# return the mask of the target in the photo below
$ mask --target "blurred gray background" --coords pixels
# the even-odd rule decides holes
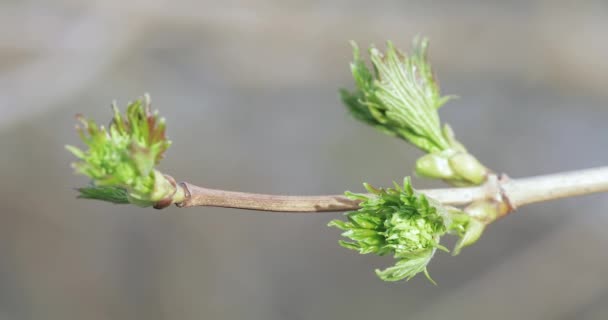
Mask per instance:
[[[109,103],[116,98],[120,105],[149,91],[155,105],[167,119],[169,134],[174,143],[160,168],[179,179],[210,187],[244,191],[292,194],[317,194],[361,191],[364,180],[382,187],[409,174],[420,152],[400,141],[381,134],[351,118],[339,102],[337,88],[353,86],[348,67],[351,39],[365,46],[390,39],[406,50],[415,34],[427,35],[431,40],[430,56],[445,93],[461,96],[441,109],[442,119],[452,125],[461,141],[489,167],[516,177],[606,165],[608,126],[608,4],[604,1],[280,1],[276,0],[238,1],[149,0],[145,1],[5,0],[0,2],[0,319],[407,319],[608,319],[608,196],[597,195],[528,206],[492,225],[480,241],[457,257],[439,253],[429,266],[438,288],[422,277],[399,283],[382,283],[372,270],[390,265],[392,259],[359,255],[338,246],[339,232],[324,225],[341,214],[297,215],[261,213],[210,208],[151,210],[75,199],[73,188],[88,183],[86,178],[73,175],[69,163],[75,159],[63,149],[65,144],[80,144],[74,129],[74,114],[82,113],[106,123],[110,118]],[[439,183],[415,179],[417,187],[443,186]]]

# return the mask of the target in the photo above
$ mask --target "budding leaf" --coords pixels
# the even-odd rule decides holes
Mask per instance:
[[[454,255],[458,254],[463,247],[473,244],[480,237],[487,222],[480,218],[479,210],[469,212],[469,207],[464,211],[453,207],[445,206],[434,200],[416,192],[412,187],[409,178],[405,178],[402,186],[395,183],[393,188],[380,189],[364,183],[369,194],[354,194],[346,191],[346,196],[351,199],[361,201],[358,210],[345,213],[346,221],[337,219],[329,222],[328,226],[337,228],[343,231],[342,235],[349,241],[340,240],[339,244],[345,248],[357,251],[361,254],[393,255],[396,261],[395,265],[382,270],[376,270],[376,274],[384,281],[408,280],[420,273],[424,273],[431,282],[435,283],[428,274],[427,265],[437,250],[450,251],[440,244],[440,237],[446,234],[452,234],[460,237],[455,249]],[[478,205],[474,207],[493,208],[495,207]]]
[[[341,99],[354,117],[386,134],[404,139],[427,153],[427,157],[417,162],[416,173],[423,177],[442,179],[451,184],[459,186],[478,185],[484,182],[488,170],[466,151],[463,145],[456,140],[450,128],[446,125],[442,128],[438,113],[438,109],[453,97],[442,95],[427,57],[428,39],[415,39],[413,52],[408,55],[396,49],[392,43],[388,41],[385,54],[373,46],[368,50],[372,67],[368,68],[360,53],[358,46],[353,42],[353,61],[350,66],[356,87],[354,91],[340,90]]]
[[[396,281],[404,279],[409,279],[421,272],[426,272],[426,267],[436,249],[447,250],[439,244],[440,237],[447,232],[442,214],[443,208],[439,209],[423,195],[417,194],[412,188],[407,177],[402,186],[395,184],[395,188],[379,189],[365,185],[371,195],[355,195],[347,193],[348,198],[362,200],[359,210],[346,213],[347,221],[333,220],[327,225],[343,230],[342,235],[351,240],[339,242],[343,247],[357,251],[362,254],[373,253],[379,255],[392,254],[397,261],[395,266],[376,272],[380,278],[386,281]]]
[[[369,52],[374,71],[370,71],[361,57],[357,45],[353,43],[354,60],[351,64],[351,70],[357,89],[352,92],[345,90],[341,91],[342,100],[356,118],[373,126],[385,133],[403,138],[413,144],[427,152],[439,151],[449,148],[449,142],[444,136],[442,132],[437,109],[449,100],[451,96],[441,96],[430,65],[426,56],[428,40],[415,41],[415,51],[409,56],[397,50],[391,42],[387,42],[387,49],[385,55],[376,48],[372,46]]]
[[[131,203],[141,206],[149,206],[175,192],[174,187],[154,168],[159,162],[171,143],[165,136],[165,120],[159,117],[157,112],[151,113],[149,95],[130,103],[127,108],[125,115],[121,114],[116,106],[112,105],[114,116],[108,128],[99,125],[93,120],[78,116],[81,126],[77,126],[77,130],[82,140],[88,148],[85,151],[70,145],[65,147],[80,160],[71,164],[76,172],[88,176],[92,181],[92,186],[78,189],[82,198],[95,199],[118,203]]]

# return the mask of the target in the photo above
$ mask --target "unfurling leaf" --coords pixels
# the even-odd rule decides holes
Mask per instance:
[[[442,128],[438,113],[438,109],[453,97],[451,96],[442,96],[439,87],[427,58],[428,39],[416,39],[414,43],[413,53],[408,55],[395,48],[392,43],[388,42],[385,54],[373,46],[368,50],[372,66],[371,70],[362,58],[358,46],[353,42],[353,61],[350,67],[356,86],[355,91],[340,90],[342,100],[354,117],[386,134],[402,138],[429,154],[417,161],[416,171],[418,175],[430,178],[442,179],[456,186],[479,185],[484,181],[488,170],[466,151],[463,145],[456,140],[450,127],[446,124]]]
[[[340,245],[348,249],[357,251],[361,254],[393,255],[396,261],[395,265],[382,270],[376,270],[376,274],[383,280],[388,281],[409,280],[417,274],[423,272],[430,281],[434,283],[427,272],[427,265],[437,250],[450,251],[440,244],[440,237],[448,233],[460,236],[453,254],[459,253],[462,247],[470,245],[479,239],[486,223],[478,209],[486,207],[478,205],[469,208],[471,212],[460,210],[456,208],[442,205],[434,200],[416,192],[412,187],[409,178],[405,178],[402,186],[395,183],[393,188],[376,188],[368,184],[363,184],[370,194],[361,194],[345,193],[349,198],[361,201],[359,210],[345,213],[346,221],[335,219],[327,225],[343,231],[342,235],[350,241],[339,241]]]
[[[434,284],[436,284],[434,280],[430,276],[427,270],[427,266],[434,254],[435,249],[429,249],[418,253],[406,254],[397,261],[395,265],[382,270],[377,269],[375,272],[382,280],[392,282],[404,279],[409,280],[419,273],[424,272],[427,278]]]
[[[396,49],[391,42],[387,42],[387,49],[385,55],[376,48],[371,46],[369,52],[373,68],[371,72],[361,57],[358,46],[353,42],[354,60],[351,64],[351,70],[357,89],[352,92],[345,90],[341,91],[342,100],[352,113],[354,117],[375,127],[385,133],[399,137],[408,141],[427,152],[441,151],[450,147],[449,142],[442,132],[437,110],[452,97],[440,95],[439,87],[435,79],[426,55],[428,41],[424,39],[414,43],[416,50],[409,56]]]
[[[159,117],[157,112],[151,112],[149,95],[129,103],[124,117],[119,111],[115,104],[112,105],[114,116],[108,128],[98,125],[95,121],[79,116],[81,125],[77,130],[82,140],[89,149],[82,150],[72,146],[65,146],[69,151],[80,160],[71,164],[76,172],[88,176],[92,181],[92,186],[78,189],[82,198],[95,199],[118,203],[131,203],[141,206],[149,206],[175,193],[175,186],[160,173],[154,169],[171,143],[165,136],[165,120]]]
[[[339,241],[342,246],[363,254],[373,253],[379,255],[391,254],[398,260],[395,266],[376,272],[380,278],[387,281],[394,281],[411,278],[418,273],[426,271],[426,266],[436,249],[447,250],[439,244],[439,239],[447,230],[444,224],[444,209],[433,204],[423,195],[417,194],[410,185],[409,179],[405,179],[402,186],[396,184],[394,188],[378,189],[366,184],[366,189],[372,194],[368,195],[357,195],[347,194],[350,198],[362,200],[359,210],[346,213],[347,221],[333,220],[328,225],[345,231],[341,234],[352,241]]]

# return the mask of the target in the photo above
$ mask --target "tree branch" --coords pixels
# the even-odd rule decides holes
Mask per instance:
[[[529,204],[534,203],[563,198],[602,192],[608,192],[608,167],[600,167],[598,168],[588,169],[533,177],[508,181],[501,184],[505,194],[509,200],[512,206],[517,207]]]
[[[495,177],[488,179],[484,186],[461,188],[450,188],[419,190],[417,191],[445,205],[462,206],[481,199],[494,199],[500,202],[507,202],[512,209],[528,204],[562,198],[601,192],[608,192],[608,167],[598,168],[518,179],[509,179],[504,176],[500,179]],[[323,212],[346,211],[358,209],[359,201],[349,199],[342,195],[300,196],[272,195],[229,191],[205,188],[186,183],[180,183],[186,194],[186,199],[177,206],[182,207],[209,206],[263,211],[286,212]]]

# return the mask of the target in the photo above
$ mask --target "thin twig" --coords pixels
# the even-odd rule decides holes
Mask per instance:
[[[563,198],[602,192],[608,192],[608,167],[597,168],[567,172],[513,180],[502,183],[501,185],[512,206],[517,207],[533,203],[541,202]]]
[[[179,207],[186,207],[205,206],[234,208],[263,211],[284,212],[330,212],[356,210],[359,206],[359,201],[350,199],[343,195],[296,196],[259,194],[220,190],[201,187],[187,183],[180,184],[186,191],[186,200],[178,204]],[[463,205],[486,196],[485,187],[473,187],[469,188],[452,188],[421,190],[419,192],[445,205]]]
[[[421,193],[445,205],[462,206],[481,199],[495,199],[499,201],[507,201],[512,209],[528,204],[562,198],[601,192],[608,192],[608,166],[599,168],[576,171],[518,179],[489,179],[484,186],[475,187],[417,190]],[[207,206],[233,208],[263,211],[286,212],[325,212],[357,210],[359,201],[349,199],[342,195],[296,196],[257,194],[204,188],[187,183],[182,183],[187,199],[177,205],[181,207]]]
[[[181,207],[208,206],[245,209],[263,211],[292,212],[319,212],[346,211],[358,208],[358,201],[351,200],[342,195],[302,196],[272,195],[229,191],[205,188],[186,183],[181,184],[186,190],[186,200],[177,205]]]

